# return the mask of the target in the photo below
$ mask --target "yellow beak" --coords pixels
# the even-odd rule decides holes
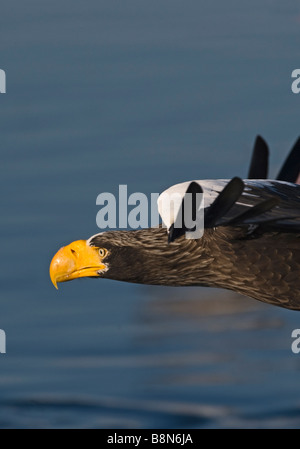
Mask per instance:
[[[99,276],[99,270],[107,270],[107,266],[103,263],[99,253],[99,248],[89,246],[86,240],[78,240],[60,249],[53,258],[50,265],[50,277],[53,284],[57,289],[57,282],[64,282],[83,277],[92,277]]]

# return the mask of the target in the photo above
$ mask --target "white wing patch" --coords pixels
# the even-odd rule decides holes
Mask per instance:
[[[158,198],[158,210],[164,225],[169,229],[174,222],[178,213],[184,196],[188,187],[192,181],[187,181],[170,187],[163,192]],[[263,200],[265,195],[269,195],[282,184],[292,187],[297,185],[283,181],[263,180],[243,180],[245,188],[236,205],[241,207],[244,212],[247,208],[251,208],[257,203]],[[202,187],[204,196],[204,209],[208,208],[214,201],[230,180],[226,179],[222,179],[218,180],[194,180]]]
[[[173,224],[178,214],[184,196],[188,187],[192,181],[188,181],[172,186],[164,191],[158,198],[157,202],[158,206],[158,210],[161,217],[164,225],[168,228]],[[204,208],[209,207],[213,202],[229,181],[229,180],[217,180],[212,181],[208,180],[197,180],[193,182],[198,183],[202,187],[204,195]]]

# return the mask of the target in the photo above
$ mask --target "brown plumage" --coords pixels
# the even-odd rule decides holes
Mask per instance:
[[[169,245],[167,241],[166,229],[158,228],[135,231],[119,231],[107,232],[94,237],[90,243],[101,248],[105,248],[109,251],[104,261],[109,268],[100,277],[136,283],[178,286],[208,286],[229,289],[268,303],[292,309],[300,309],[300,233],[286,233],[270,231],[247,238],[246,228],[219,227],[214,230],[210,229],[206,230],[202,238],[197,240],[189,240],[182,236]]]
[[[110,231],[98,234],[87,240],[76,241],[60,249],[51,261],[50,274],[53,283],[69,281],[81,277],[96,277],[136,283],[175,286],[207,286],[229,289],[267,303],[291,309],[300,310],[300,186],[296,184],[300,170],[300,139],[298,139],[280,172],[277,181],[243,181],[238,178],[228,181],[199,181],[180,184],[174,187],[183,193],[181,207],[178,212],[177,218],[183,213],[185,205],[185,192],[194,195],[192,212],[193,217],[197,208],[196,194],[201,191],[204,195],[204,235],[196,240],[184,238],[188,228],[175,226],[178,219],[168,225],[168,229],[162,227],[131,231]],[[264,140],[258,136],[255,145],[248,178],[267,177],[268,149]]]

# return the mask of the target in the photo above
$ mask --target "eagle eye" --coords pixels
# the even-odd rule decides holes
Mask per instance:
[[[100,248],[99,250],[99,254],[101,258],[104,258],[107,254],[107,250],[103,248]]]

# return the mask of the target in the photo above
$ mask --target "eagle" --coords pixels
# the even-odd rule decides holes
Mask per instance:
[[[50,265],[50,277],[56,289],[58,283],[84,277],[103,278],[142,284],[172,286],[202,286],[228,289],[266,303],[294,310],[300,310],[300,136],[293,146],[276,179],[268,179],[269,146],[261,136],[256,136],[247,180],[236,177],[230,180],[196,180],[173,185],[158,197],[158,209],[164,225],[145,229],[101,232],[85,240],[77,240],[61,248],[54,256]],[[171,212],[164,205],[163,198],[175,192],[181,199]],[[185,238],[192,235],[196,228],[201,204],[204,228],[200,238]],[[190,215],[192,225],[186,226],[184,218]]]

